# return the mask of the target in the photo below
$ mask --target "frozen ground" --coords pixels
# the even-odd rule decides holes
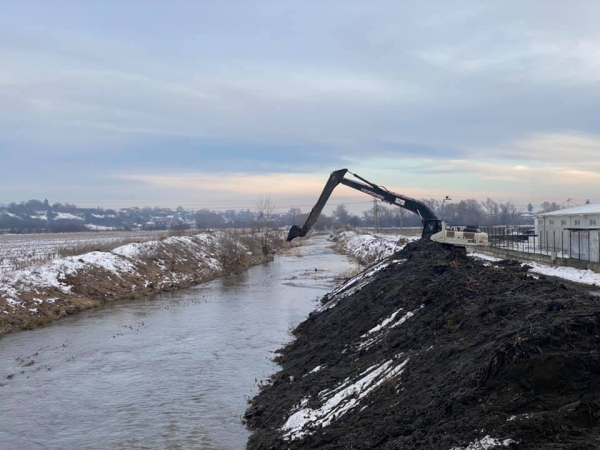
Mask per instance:
[[[80,254],[95,250],[101,250],[106,251],[128,243],[156,240],[168,235],[167,231],[127,231],[105,232],[52,233],[36,234],[10,234],[0,235],[0,276],[3,272],[21,269],[48,262],[55,258]]]
[[[207,232],[191,236],[166,236],[154,233],[129,236],[121,240],[111,240],[113,233],[106,233],[108,240],[91,242],[83,240],[74,243],[83,245],[90,250],[72,255],[53,258],[51,252],[46,253],[47,261],[34,264],[30,259],[21,267],[12,267],[0,272],[0,335],[17,329],[33,327],[54,319],[114,300],[136,298],[149,294],[187,287],[212,279],[222,274],[240,271],[269,260],[272,256],[263,254],[252,237],[224,232]],[[276,250],[283,241],[283,237],[276,233],[269,236],[271,248]]]
[[[387,234],[364,234],[353,231],[345,231],[336,234],[334,238],[336,242],[346,253],[350,254],[363,262],[372,263],[389,257],[402,249],[407,242],[411,242],[419,238],[399,235]],[[589,270],[585,270],[568,267],[555,267],[542,264],[535,262],[530,262],[526,264],[532,267],[531,272],[560,278],[589,285],[600,286],[600,274]],[[490,261],[499,261],[500,259],[488,256],[480,253],[474,252],[470,256]]]
[[[362,263],[369,264],[389,257],[403,248],[408,243],[419,238],[415,236],[408,236],[388,234],[373,234],[356,231],[343,231],[334,233],[332,239],[341,251],[356,258]]]
[[[590,270],[585,270],[568,267],[556,267],[540,264],[536,262],[527,262],[522,264],[531,266],[530,272],[551,276],[564,279],[575,282],[589,285],[600,286],[600,274],[597,273]],[[500,261],[500,259],[483,254],[474,252],[469,254],[472,257],[492,262]]]
[[[249,442],[248,449],[433,448],[443,450],[491,450],[517,447],[526,450],[545,448],[595,448],[592,443],[599,442],[597,423],[580,419],[592,413],[597,418],[597,368],[598,322],[593,320],[598,304],[587,287],[571,285],[564,289],[554,280],[525,275],[519,264],[491,264],[424,240],[374,265],[341,284],[321,300],[322,306],[293,332],[297,339],[279,352],[278,361],[283,367],[252,401],[244,418],[255,432]],[[377,249],[384,245],[373,236],[359,239]],[[536,265],[535,272],[549,269]]]
[[[164,283],[172,282],[177,273],[169,268],[173,255],[169,255],[169,262],[163,254],[164,250],[181,248],[193,252],[194,257],[211,271],[221,271],[221,264],[216,260],[214,250],[221,244],[217,235],[199,235],[194,237],[175,237],[138,243],[131,243],[120,246],[109,251],[94,251],[78,255],[52,259],[48,262],[19,269],[7,270],[0,274],[0,298],[6,299],[6,307],[0,311],[6,314],[12,314],[16,308],[29,308],[30,312],[34,313],[31,302],[23,299],[34,295],[33,301],[37,304],[50,303],[71,296],[72,286],[67,282],[68,277],[85,273],[94,273],[98,268],[122,280],[128,275],[143,277],[138,269],[149,257],[155,265],[165,273]],[[34,296],[43,297],[43,291],[50,289],[61,297],[43,300]],[[117,241],[104,241],[104,245],[112,245]],[[181,259],[188,255],[182,254]]]

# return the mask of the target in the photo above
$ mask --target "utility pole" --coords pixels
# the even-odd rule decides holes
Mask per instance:
[[[441,219],[444,220],[445,218],[445,205],[447,201],[451,201],[452,199],[448,196],[446,196],[443,200],[440,208],[441,212],[440,210]]]
[[[400,218],[400,228],[402,231],[403,227],[403,208],[399,208]]]
[[[378,205],[377,200],[375,197],[373,200],[373,207],[374,225],[375,231],[378,232],[379,224],[378,219],[378,215],[379,211],[378,210]]]

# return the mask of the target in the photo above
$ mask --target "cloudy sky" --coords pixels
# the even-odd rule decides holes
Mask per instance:
[[[0,203],[38,197],[90,206],[163,205],[218,209],[252,207],[257,197],[268,193],[282,211],[296,205],[309,210],[331,171],[343,167],[410,196],[512,200],[519,205],[569,199],[600,201],[600,3],[592,1],[565,2],[553,1],[300,1],[67,1],[3,1],[0,22]],[[363,209],[370,199],[341,186],[333,200]]]

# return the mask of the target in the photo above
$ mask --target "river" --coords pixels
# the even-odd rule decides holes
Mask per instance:
[[[224,277],[189,289],[135,301],[120,302],[58,321],[38,329],[13,334],[0,338],[0,449],[243,449],[249,434],[240,421],[249,399],[258,392],[256,380],[265,379],[278,368],[271,360],[275,351],[291,339],[290,330],[302,321],[317,305],[317,299],[334,287],[335,277],[356,267],[355,263],[329,249],[325,236],[314,236],[308,246],[300,247],[295,255],[277,256],[273,262],[254,267],[242,274]]]

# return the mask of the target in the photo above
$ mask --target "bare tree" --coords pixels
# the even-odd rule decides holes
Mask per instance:
[[[482,201],[482,206],[484,210],[488,217],[488,223],[492,225],[499,223],[500,217],[500,207],[499,203],[495,201],[488,197],[483,203]]]
[[[272,234],[275,227],[273,217],[275,210],[275,206],[270,196],[266,195],[261,197],[257,200],[255,205],[257,214],[256,221],[261,248],[264,255],[269,254],[271,250],[270,242],[273,238]]]
[[[464,225],[477,225],[481,224],[484,217],[484,212],[482,207],[479,202],[473,199],[465,199],[467,200],[462,200],[457,204],[446,204],[447,207],[451,213],[447,216],[453,219],[457,224]]]
[[[379,225],[379,208],[378,201],[375,197],[373,200],[373,228],[377,231],[378,231]]]
[[[339,204],[332,213],[332,217],[336,225],[340,225],[345,226],[349,224],[350,219],[350,215],[346,208],[344,204]]]
[[[549,212],[556,211],[561,209],[561,206],[555,202],[551,202],[545,201],[547,202],[544,202],[540,205],[544,213],[545,212]]]
[[[516,207],[512,201],[509,200],[505,203],[499,204],[500,210],[500,219],[503,224],[507,225],[511,225],[514,221],[514,220],[518,215],[518,211]]]
[[[432,211],[439,217],[445,219],[444,215],[444,211],[442,211],[442,202],[433,198],[429,198],[431,199],[421,199],[422,202]]]

